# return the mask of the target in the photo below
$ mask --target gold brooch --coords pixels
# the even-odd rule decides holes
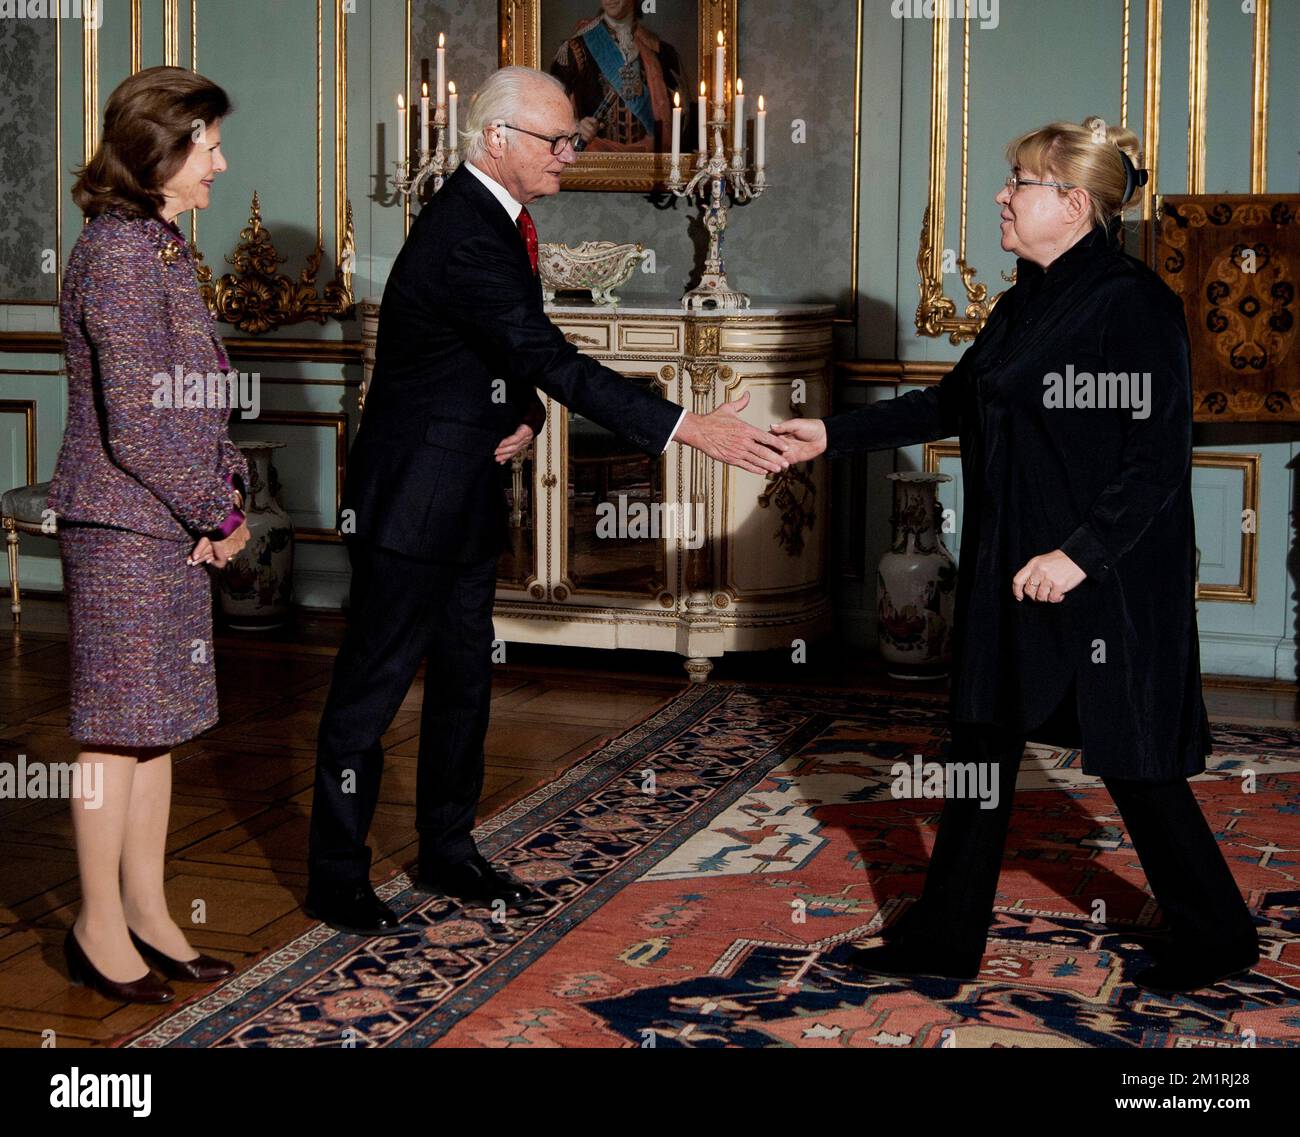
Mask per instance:
[[[180,245],[174,241],[169,241],[158,250],[158,257],[162,263],[169,266],[175,263],[179,259],[181,252]]]

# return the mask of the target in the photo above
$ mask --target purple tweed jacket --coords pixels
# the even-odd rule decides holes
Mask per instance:
[[[232,520],[233,486],[248,486],[247,462],[228,437],[229,406],[175,406],[175,369],[204,376],[229,371],[228,359],[198,287],[192,255],[179,229],[158,218],[133,218],[110,210],[86,225],[70,255],[60,300],[60,315],[68,382],[68,419],[48,502],[60,520],[103,524],[161,538],[184,540],[221,529]],[[163,405],[157,374],[168,375],[172,405]]]

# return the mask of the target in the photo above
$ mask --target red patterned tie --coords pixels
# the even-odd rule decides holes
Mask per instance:
[[[535,225],[526,208],[521,208],[517,221],[517,226],[525,242],[530,264],[535,276],[538,271],[538,237]]]

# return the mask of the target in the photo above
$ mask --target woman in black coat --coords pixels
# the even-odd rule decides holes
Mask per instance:
[[[1026,738],[1083,746],[1083,772],[1101,777],[1117,806],[1171,931],[1166,953],[1136,981],[1158,990],[1191,990],[1252,966],[1259,958],[1255,925],[1185,779],[1203,771],[1212,744],[1201,691],[1194,591],[1189,348],[1181,302],[1148,267],[1120,251],[1119,216],[1146,175],[1134,167],[1136,136],[1092,118],[1082,124],[1054,123],[1023,136],[1007,147],[1013,173],[999,195],[1003,249],[1017,254],[1017,277],[969,349],[938,385],[824,420],[793,419],[772,428],[797,443],[788,460],[902,446],[960,435],[965,498],[955,613],[951,761],[996,763],[1000,790],[997,808],[952,798],[945,803],[922,898],[884,946],[859,952],[853,962],[867,970],[972,977],[977,974],[990,920],[1016,776]]]

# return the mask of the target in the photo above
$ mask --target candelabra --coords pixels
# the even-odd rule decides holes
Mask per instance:
[[[444,181],[459,165],[460,157],[454,133],[448,131],[447,105],[440,105],[435,108],[432,123],[435,141],[431,150],[426,145],[426,132],[421,128],[421,140],[416,167],[412,170],[409,156],[395,162],[394,189],[405,198],[420,201],[425,185],[432,179],[434,192],[440,190]],[[403,126],[403,149],[408,144]]]
[[[711,305],[718,308],[745,308],[750,306],[750,296],[731,287],[727,279],[721,248],[724,233],[728,223],[728,207],[724,197],[724,190],[734,204],[760,197],[766,188],[766,173],[760,158],[753,169],[752,178],[746,168],[743,135],[737,130],[729,158],[724,146],[729,121],[726,98],[712,100],[712,115],[707,124],[713,135],[712,153],[696,152],[695,172],[688,182],[683,182],[680,150],[674,149],[667,186],[676,197],[691,198],[697,195],[704,210],[704,223],[709,234],[709,244],[699,285],[683,294],[682,302],[685,309],[702,309]]]

